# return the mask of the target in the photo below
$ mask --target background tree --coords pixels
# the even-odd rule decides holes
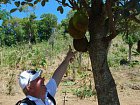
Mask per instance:
[[[63,19],[61,22],[60,26],[58,28],[62,27],[61,28],[61,30],[64,32],[61,32],[65,35],[63,36],[66,37],[66,35],[68,32],[68,27],[70,18],[73,16],[76,11],[74,11],[70,10],[67,14],[66,19]]]
[[[8,21],[4,21],[2,25],[4,34],[4,40],[3,38],[4,44],[4,45],[11,46],[12,44],[16,44],[15,33],[13,29],[13,27],[10,21],[12,20],[6,20]]]
[[[25,40],[29,42],[29,46],[31,47],[32,45],[30,44],[35,43],[36,43],[37,27],[34,19],[36,18],[35,14],[29,14],[31,15],[27,18],[24,18],[22,21],[22,23],[23,29],[25,33],[24,34],[26,35]]]
[[[2,20],[2,23],[12,18],[11,14],[7,11],[6,10],[1,8],[1,4],[0,6],[0,20]],[[6,29],[3,29],[6,27],[1,26],[0,37],[0,46],[1,46],[5,44],[5,40],[4,42],[5,38],[5,33]],[[5,3],[7,2],[2,2],[1,0],[0,5],[1,3]]]
[[[38,26],[38,33],[41,41],[44,40],[48,40],[56,27],[57,27],[57,17],[55,15],[51,14],[42,14],[40,18],[41,18],[41,20],[37,22]]]
[[[22,5],[24,6],[20,7],[19,6],[20,6],[19,3],[20,5],[20,1],[16,1],[18,2],[15,2],[15,5],[18,7],[19,7],[18,9],[20,10],[18,11],[22,11],[26,13],[27,14],[27,18],[24,20],[26,20],[25,24],[27,25],[24,25],[24,28],[26,32],[27,37],[25,38],[27,38],[29,43],[29,47],[32,48],[32,43],[36,43],[35,36],[35,31],[34,30],[36,29],[35,26],[36,28],[35,24],[34,19],[35,21],[36,15],[34,14],[35,6],[31,5],[29,4],[31,3],[27,4],[23,2]],[[32,8],[28,7],[31,6],[32,6]]]
[[[4,9],[1,9],[0,7],[0,20],[4,20],[2,21],[8,20],[12,18],[11,14]]]
[[[139,32],[140,34],[139,30],[140,26],[139,28],[139,24],[137,24],[134,22],[130,20],[129,20],[126,22],[124,23],[128,26],[125,27],[125,31],[123,31],[124,34],[122,39],[124,40],[126,44],[128,44],[129,49],[128,58],[129,62],[131,62],[131,53],[132,51],[131,50],[133,46],[137,41],[138,43],[139,38],[140,40],[140,36]]]
[[[62,29],[63,31],[63,33],[64,37],[67,32],[68,34],[68,29],[69,19],[67,18],[68,19],[63,19],[61,22],[60,26],[58,28]]]
[[[25,41],[25,30],[24,32],[23,27],[21,23],[22,23],[22,19],[17,18],[13,18],[11,21],[11,23],[13,27],[14,33],[15,31],[15,36],[16,42],[17,44],[22,43]]]
[[[5,21],[4,22],[2,25],[2,27],[6,28],[4,29],[5,31],[5,35],[3,36],[7,37],[9,34],[9,36],[13,36],[12,39],[13,40],[7,39],[8,42],[7,43],[9,43],[9,46],[13,44],[17,44],[17,43],[25,41],[24,40],[24,30],[22,28],[21,23],[21,19],[16,18],[12,18],[12,19]],[[11,41],[14,40],[14,42]],[[8,45],[6,43],[4,44]]]

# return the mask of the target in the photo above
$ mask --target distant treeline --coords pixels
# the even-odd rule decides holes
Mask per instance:
[[[5,46],[10,46],[14,44],[25,43],[33,43],[40,42],[44,40],[48,40],[57,27],[57,17],[55,15],[51,14],[44,14],[42,15],[40,20],[36,20],[36,18],[35,14],[29,14],[31,15],[27,18],[22,18],[24,19],[17,18],[5,19],[0,27],[0,46],[7,45]]]

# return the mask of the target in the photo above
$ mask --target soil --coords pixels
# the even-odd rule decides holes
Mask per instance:
[[[121,105],[140,105],[140,66],[138,65],[134,67],[126,66],[128,65],[124,65],[116,68],[110,68],[112,74],[116,83],[117,90],[120,102]],[[59,87],[58,88],[55,98],[57,102],[57,105],[98,105],[98,103],[96,95],[94,95],[91,97],[87,97],[83,98],[83,97],[80,98],[75,95],[73,95],[72,91],[68,91],[71,89],[76,89],[84,82],[89,83],[89,78],[92,82],[93,89],[95,92],[95,89],[92,75],[91,68],[86,68],[86,73],[89,74],[89,77],[84,80],[80,80],[82,79],[77,75],[76,75],[74,83],[76,84],[72,85],[64,85],[64,82],[73,80],[70,72],[68,75],[63,77],[63,79]],[[15,103],[19,100],[24,98],[25,97],[20,88],[17,81],[18,75],[21,71],[19,68],[13,69],[12,70],[9,68],[1,68],[0,77],[1,82],[0,83],[1,88],[0,89],[0,105],[15,105]],[[46,83],[54,71],[51,69],[55,69],[58,65],[59,64],[57,63],[57,65],[53,65],[46,67],[51,71],[44,71],[44,75],[47,74],[46,79]],[[59,61],[55,61],[57,62],[61,62]]]

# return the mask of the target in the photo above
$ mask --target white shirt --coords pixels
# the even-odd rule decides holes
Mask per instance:
[[[49,91],[50,95],[54,97],[56,93],[57,85],[54,79],[50,79],[48,83],[46,85],[47,90],[46,94],[45,103],[40,99],[34,97],[29,95],[27,96],[26,97],[30,99],[30,100],[35,102],[36,104],[37,105],[54,105],[51,101],[47,96],[47,95]],[[22,103],[19,105],[28,105],[26,103]]]

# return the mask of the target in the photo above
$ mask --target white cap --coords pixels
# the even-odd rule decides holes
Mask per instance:
[[[24,89],[29,83],[37,78],[42,74],[42,70],[36,70],[38,71],[34,70],[25,70],[27,71],[23,71],[19,76],[19,84],[22,89]]]

